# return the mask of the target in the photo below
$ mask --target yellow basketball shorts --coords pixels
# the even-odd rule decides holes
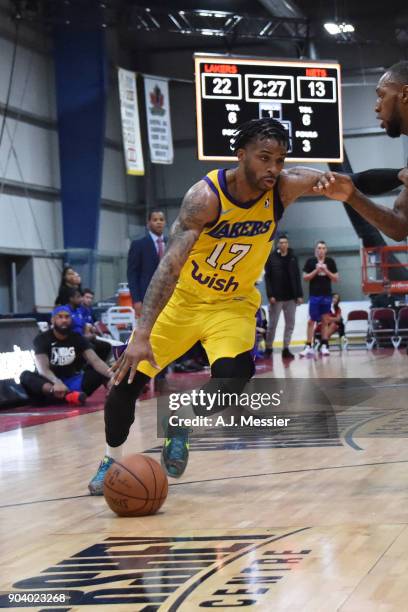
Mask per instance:
[[[198,302],[196,297],[176,289],[169,301],[157,319],[153,327],[150,338],[154,356],[161,370],[182,355],[194,345],[197,341],[201,341],[211,365],[219,358],[234,357],[239,354],[252,349],[255,342],[255,317],[258,306],[253,300],[226,300],[222,302],[212,303]],[[141,361],[136,369],[152,378],[159,372],[146,361]]]

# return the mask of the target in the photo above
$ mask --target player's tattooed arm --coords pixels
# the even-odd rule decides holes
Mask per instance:
[[[190,188],[183,200],[179,214],[171,229],[169,243],[165,253],[151,280],[143,302],[141,316],[138,321],[138,325],[126,350],[112,369],[116,372],[115,379],[115,384],[119,384],[130,368],[131,371],[128,382],[132,382],[138,363],[142,360],[147,360],[152,365],[157,368],[149,339],[152,328],[158,316],[169,300],[176,286],[182,268],[187,260],[191,250],[205,227],[216,221],[219,213],[219,202],[217,197],[205,181],[200,181]]]
[[[298,166],[300,167],[294,167],[287,170],[283,170],[280,176],[279,183],[279,191],[282,202],[285,208],[295,201],[299,197],[304,196],[317,195],[313,188],[318,183],[319,179],[323,176],[323,172],[314,169]],[[325,173],[328,175],[331,173]]]
[[[329,178],[325,172],[320,179],[314,191],[331,199],[342,201],[348,204],[369,222],[395,241],[400,241],[405,239],[408,235],[408,190],[407,186],[408,180],[408,174],[405,169],[400,171],[399,178],[405,187],[398,196],[394,203],[394,207],[390,208],[380,204],[376,204],[360,192],[354,185],[350,177],[346,175],[335,173],[331,173]]]
[[[151,280],[143,302],[142,313],[139,322],[139,327],[149,334],[157,317],[166,304],[173,292],[179,277],[181,270],[187,259],[192,248],[205,226],[211,223],[218,217],[218,200],[205,181],[200,181],[189,190],[184,198],[179,214],[171,229],[168,248]]]

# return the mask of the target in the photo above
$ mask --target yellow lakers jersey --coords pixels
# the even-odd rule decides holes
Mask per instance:
[[[204,179],[217,196],[220,204],[218,219],[212,226],[203,230],[193,248],[181,272],[177,288],[196,295],[201,301],[214,302],[231,299],[259,301],[255,284],[262,272],[266,261],[270,253],[278,221],[283,213],[283,206],[280,200],[277,186],[261,195],[257,200],[244,203],[238,202],[228,191],[225,169],[211,171]]]

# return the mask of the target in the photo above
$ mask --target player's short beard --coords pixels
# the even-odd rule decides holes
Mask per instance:
[[[392,138],[396,138],[401,136],[401,122],[402,124],[400,113],[395,108],[393,116],[387,123],[386,130],[387,135]]]
[[[68,336],[70,331],[70,326],[66,327],[61,327],[58,325],[54,323],[53,327],[60,335],[64,336]]]

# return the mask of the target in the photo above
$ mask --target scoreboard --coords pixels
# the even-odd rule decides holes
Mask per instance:
[[[289,138],[288,161],[329,162],[343,162],[343,152],[340,76],[340,65],[334,62],[268,60],[204,54],[195,54],[195,74],[198,145],[198,159],[206,160],[237,161],[232,149],[236,127],[251,119],[269,117],[279,120],[288,132]]]

